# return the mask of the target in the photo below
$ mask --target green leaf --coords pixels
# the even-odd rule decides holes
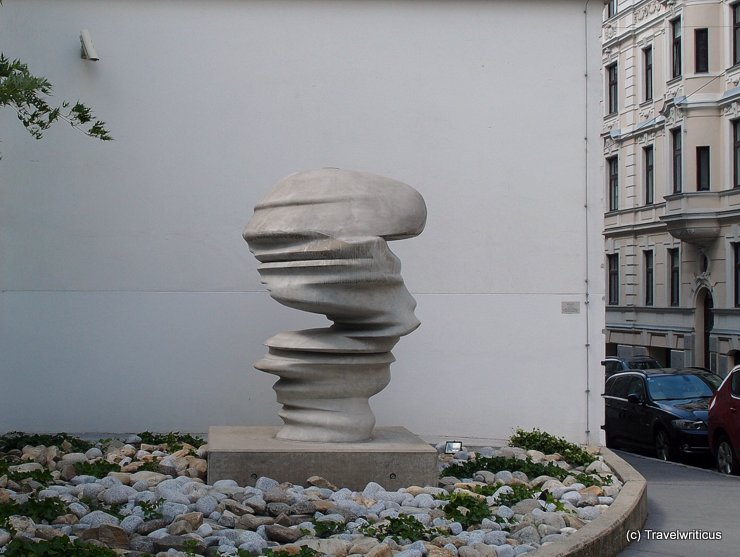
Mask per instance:
[[[46,78],[32,75],[26,64],[17,59],[12,61],[0,52],[0,108],[7,107],[13,109],[24,126],[33,137],[41,140],[44,131],[60,119],[65,121],[74,128],[91,137],[106,141],[113,140],[103,121],[95,118],[90,108],[78,101],[70,108],[70,101],[63,101],[59,107],[52,107],[47,100],[52,94],[52,85]]]

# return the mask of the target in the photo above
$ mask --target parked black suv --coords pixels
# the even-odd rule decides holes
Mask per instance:
[[[615,373],[628,370],[659,369],[663,367],[657,360],[649,356],[640,355],[626,358],[622,358],[614,356],[609,356],[600,363],[605,367],[605,376],[608,378]]]
[[[606,381],[604,397],[605,401],[605,424],[601,427],[605,430],[607,446],[620,446],[638,449],[652,449],[658,458],[666,460],[673,459],[682,454],[709,452],[707,429],[708,406],[711,398],[722,382],[721,378],[710,371],[699,368],[686,368],[678,369],[664,368],[660,369],[632,370],[614,374]]]

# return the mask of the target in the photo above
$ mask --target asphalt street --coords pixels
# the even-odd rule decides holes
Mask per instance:
[[[740,553],[740,477],[722,475],[715,471],[659,460],[622,451],[614,451],[645,477],[648,483],[648,517],[645,525],[639,533],[632,533],[634,540],[627,549],[620,553],[620,557],[656,557],[660,556],[693,557],[737,557]],[[682,537],[691,539],[669,539]]]

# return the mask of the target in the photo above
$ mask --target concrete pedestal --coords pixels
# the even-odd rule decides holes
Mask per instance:
[[[375,428],[372,441],[357,443],[319,443],[281,440],[274,437],[280,427],[241,427],[217,426],[209,428],[208,441],[208,484],[223,479],[232,479],[242,486],[253,485],[260,475],[305,486],[307,478],[315,475],[322,476],[339,487],[346,487],[356,491],[362,490],[371,480],[390,490],[412,485],[438,485],[437,453],[435,449],[403,427]]]

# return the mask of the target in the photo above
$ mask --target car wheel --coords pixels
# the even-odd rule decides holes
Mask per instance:
[[[725,474],[737,474],[738,468],[736,463],[735,452],[728,438],[723,435],[718,440],[715,451],[715,461],[719,472]]]
[[[672,458],[672,451],[669,437],[664,428],[658,428],[655,432],[654,442],[656,457],[661,460],[667,461]]]

